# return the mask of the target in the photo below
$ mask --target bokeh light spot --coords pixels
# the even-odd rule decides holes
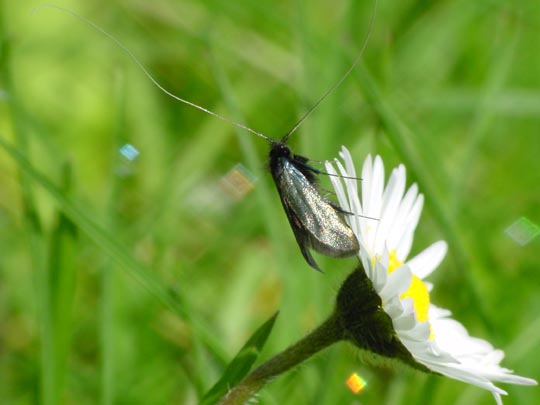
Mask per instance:
[[[137,158],[140,153],[133,145],[129,144],[124,144],[119,150],[120,154],[125,158],[130,161],[132,161]]]
[[[520,245],[523,246],[527,244],[540,234],[540,227],[525,217],[521,217],[507,228],[505,229],[504,233]]]
[[[254,189],[254,184],[255,180],[253,175],[241,164],[236,164],[221,180],[221,184],[226,194],[234,201],[239,201]]]
[[[352,373],[348,378],[346,381],[346,384],[353,393],[356,394],[360,393],[365,387],[368,383],[361,377],[356,373]]]

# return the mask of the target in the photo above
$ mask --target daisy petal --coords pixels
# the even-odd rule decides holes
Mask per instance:
[[[447,243],[444,241],[439,241],[434,243],[426,249],[407,262],[414,274],[421,279],[423,279],[431,274],[438,266],[441,262],[446,254],[447,250]]]

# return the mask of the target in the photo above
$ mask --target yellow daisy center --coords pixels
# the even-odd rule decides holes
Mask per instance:
[[[418,277],[413,274],[412,277],[411,283],[408,288],[400,297],[400,299],[408,298],[412,298],[417,320],[420,322],[424,322],[428,320],[428,312],[430,301],[429,296],[429,292],[425,283]],[[388,272],[389,274],[404,264],[398,259],[396,250],[392,250],[390,253],[389,258]],[[434,339],[433,333],[431,331],[430,339]]]

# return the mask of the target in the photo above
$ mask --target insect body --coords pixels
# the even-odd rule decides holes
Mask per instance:
[[[303,256],[310,266],[320,271],[319,267],[313,258],[309,250],[310,248],[322,254],[333,257],[347,257],[355,255],[359,249],[359,244],[353,232],[342,217],[343,210],[320,194],[316,186],[317,171],[309,166],[307,158],[292,153],[284,141],[272,143],[270,154],[270,171],[279,194],[282,204]]]

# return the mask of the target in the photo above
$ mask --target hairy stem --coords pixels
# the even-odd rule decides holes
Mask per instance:
[[[280,375],[303,362],[318,352],[335,343],[344,339],[344,332],[335,312],[322,324],[308,335],[296,343],[267,361],[253,371],[237,385],[230,390],[227,394],[219,403],[221,405],[234,405],[243,404],[268,383],[271,379]]]

